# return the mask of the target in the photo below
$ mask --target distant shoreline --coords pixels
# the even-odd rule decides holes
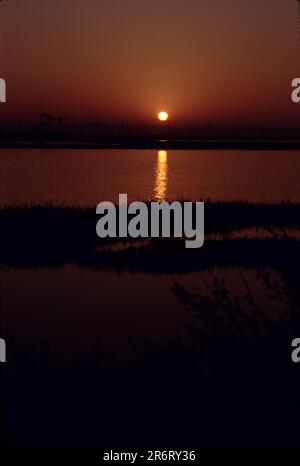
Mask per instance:
[[[209,150],[207,149],[232,150],[300,150],[300,140],[153,140],[141,139],[134,140],[131,139],[122,141],[121,140],[113,141],[98,142],[64,141],[48,141],[44,142],[36,141],[0,141],[0,149],[105,149],[160,150]]]

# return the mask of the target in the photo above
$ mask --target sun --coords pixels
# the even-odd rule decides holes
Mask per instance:
[[[162,111],[157,114],[159,115],[157,115],[159,120],[162,121],[167,121],[169,117],[168,113],[164,111]]]

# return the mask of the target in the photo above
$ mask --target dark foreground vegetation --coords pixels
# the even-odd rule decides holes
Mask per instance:
[[[62,267],[69,264],[94,271],[109,270],[175,275],[171,291],[189,316],[184,338],[175,338],[164,341],[137,341],[133,332],[129,336],[135,357],[121,361],[110,359],[100,341],[91,342],[90,353],[69,357],[56,353],[55,338],[42,342],[38,351],[20,345],[12,337],[8,342],[10,363],[3,371],[3,411],[4,441],[13,444],[82,444],[105,445],[123,444],[166,445],[245,444],[299,444],[300,388],[299,366],[291,362],[291,341],[300,335],[300,241],[290,236],[290,230],[300,230],[300,204],[258,205],[243,203],[223,203],[207,202],[205,214],[207,240],[200,250],[186,250],[180,240],[127,241],[124,245],[116,240],[100,241],[95,232],[96,218],[95,210],[46,205],[38,206],[7,207],[0,210],[2,237],[0,263],[3,271],[7,268],[25,268]],[[244,271],[249,268],[256,271],[256,277],[280,312],[268,314],[257,298],[256,292],[248,282]],[[177,274],[198,270],[205,291],[184,286]],[[242,287],[238,295],[231,292],[226,279],[226,271],[230,268],[238,268]],[[248,238],[243,234],[248,229],[273,233],[268,238],[264,234]],[[214,273],[216,268],[223,269],[224,277]],[[229,237],[234,232],[240,232],[239,238]],[[208,281],[207,270],[213,276]],[[72,335],[72,321],[68,331]]]
[[[285,203],[279,204],[255,204],[240,202],[225,203],[219,202],[207,202],[205,209],[205,230],[206,242],[202,249],[186,250],[182,241],[170,239],[160,239],[141,241],[128,239],[125,244],[118,239],[99,239],[96,234],[96,213],[94,208],[86,208],[43,205],[4,207],[0,209],[1,236],[0,257],[0,266],[32,268],[43,267],[61,267],[67,264],[75,264],[81,267],[95,269],[110,269],[140,271],[154,273],[174,273],[205,269],[216,265],[224,267],[243,266],[243,267],[272,266],[287,264],[299,256],[300,243],[289,236],[289,230],[300,230],[300,204]],[[251,229],[255,231],[261,229],[273,232],[271,237],[260,236],[249,239],[242,233]],[[240,237],[232,239],[228,235],[240,232]]]

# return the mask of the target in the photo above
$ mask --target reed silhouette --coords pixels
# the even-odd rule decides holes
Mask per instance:
[[[180,240],[169,239],[133,240],[129,238],[125,241],[118,238],[99,239],[95,233],[96,218],[95,209],[89,208],[58,206],[53,205],[4,207],[0,209],[0,217],[2,228],[2,240],[0,250],[0,265],[29,268],[44,267],[61,267],[70,263],[75,264],[83,268],[100,269],[138,270],[150,273],[176,273],[181,271],[198,270],[216,265],[225,267],[234,266],[252,267],[265,265],[276,266],[287,262],[299,254],[299,242],[288,234],[290,229],[300,229],[300,205],[287,202],[279,204],[256,204],[240,202],[215,202],[207,201],[205,209],[205,233],[207,239],[204,248],[186,253]],[[262,228],[266,234],[251,238],[245,237],[244,232],[251,229],[255,232]],[[238,238],[227,237],[234,232],[240,233]],[[268,238],[267,231],[274,233]]]

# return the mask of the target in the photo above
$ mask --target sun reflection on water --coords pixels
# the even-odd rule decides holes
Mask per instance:
[[[156,201],[162,202],[166,200],[168,180],[168,152],[163,150],[158,151],[156,168],[154,189],[153,198]]]

